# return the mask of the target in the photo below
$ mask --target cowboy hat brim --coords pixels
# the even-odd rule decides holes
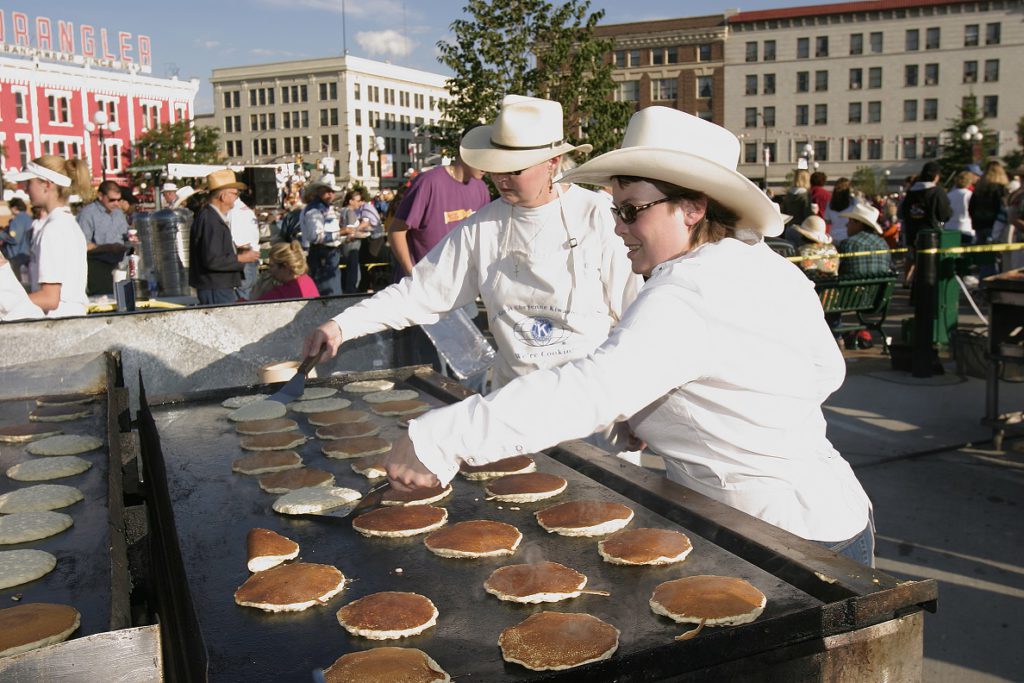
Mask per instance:
[[[534,148],[512,148],[495,146],[491,139],[493,125],[483,125],[473,129],[464,136],[460,145],[460,157],[463,162],[472,167],[488,173],[506,173],[526,169],[558,156],[572,152],[589,153],[593,148],[588,144],[574,146],[566,142],[556,143]]]
[[[699,156],[681,151],[655,147],[632,146],[608,152],[567,172],[557,181],[610,186],[612,176],[635,176],[660,180],[703,193],[737,214],[737,228],[752,229],[765,236],[777,236],[783,232],[783,222],[774,202],[754,184],[741,174]]]
[[[796,231],[804,237],[820,244],[831,244],[833,240],[828,234],[820,233],[806,229],[801,226],[795,226]]]
[[[213,192],[218,190],[229,189],[234,189],[243,190],[243,191],[247,189],[247,184],[240,182],[232,182],[212,187],[208,185],[205,189],[206,192]]]
[[[837,215],[857,222],[870,227],[879,235],[883,234],[884,230],[876,220],[870,220],[865,216],[854,210],[847,212],[842,212]]]

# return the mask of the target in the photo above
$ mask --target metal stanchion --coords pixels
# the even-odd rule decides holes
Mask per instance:
[[[931,377],[938,359],[934,346],[934,323],[936,312],[938,279],[939,273],[939,256],[936,252],[940,242],[940,230],[923,230],[918,233],[915,244],[916,250],[915,270],[913,284],[914,317],[911,371],[913,377]]]

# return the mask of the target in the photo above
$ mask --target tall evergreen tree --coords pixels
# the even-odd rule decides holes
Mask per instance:
[[[984,125],[984,118],[979,111],[975,97],[966,97],[960,109],[960,116],[950,121],[950,125],[943,131],[946,141],[942,147],[942,154],[938,161],[942,170],[942,178],[948,178],[969,164],[977,162],[983,166],[987,157],[992,151],[995,135],[993,131]],[[976,126],[983,137],[982,141],[965,140],[964,135],[970,125]],[[981,159],[975,160],[976,148]]]

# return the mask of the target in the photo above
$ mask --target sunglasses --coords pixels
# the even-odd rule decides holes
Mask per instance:
[[[492,172],[491,175],[519,176],[528,169],[520,169],[520,170],[504,172]]]
[[[658,200],[638,206],[625,202],[618,206],[614,206],[610,207],[613,214],[617,217],[625,224],[633,224],[636,220],[639,213],[658,204],[671,200],[671,197],[664,197]]]

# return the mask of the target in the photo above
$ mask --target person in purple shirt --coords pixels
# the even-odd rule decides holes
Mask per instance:
[[[492,200],[486,185],[482,180],[483,172],[468,165],[457,157],[450,165],[437,167],[418,176],[403,198],[388,229],[390,247],[398,263],[395,282],[410,274],[414,265],[421,259],[446,235],[460,223]]]

